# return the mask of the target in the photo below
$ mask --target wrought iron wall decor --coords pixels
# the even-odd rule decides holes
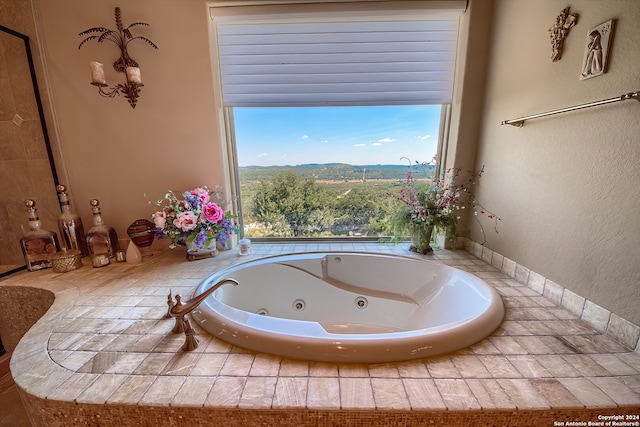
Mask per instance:
[[[154,48],[159,49],[157,45],[149,39],[143,36],[133,36],[131,32],[132,28],[138,26],[149,26],[149,24],[142,22],[135,22],[126,27],[122,23],[120,7],[115,7],[115,18],[117,30],[113,30],[102,27],[92,27],[78,34],[81,36],[87,36],[78,47],[79,50],[86,42],[96,39],[100,43],[106,40],[113,42],[118,46],[121,52],[120,57],[114,62],[113,66],[116,71],[125,73],[127,82],[123,84],[119,84],[105,90],[108,85],[105,78],[104,67],[102,63],[95,61],[90,61],[92,76],[92,80],[91,84],[98,87],[98,91],[101,96],[112,98],[122,93],[133,109],[135,107],[140,94],[140,89],[143,85],[141,78],[139,64],[134,60],[130,56],[127,49],[128,44],[134,40],[142,40]]]

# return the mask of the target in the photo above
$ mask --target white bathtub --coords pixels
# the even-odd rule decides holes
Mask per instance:
[[[221,270],[205,279],[194,292],[196,296],[223,279],[232,278],[238,281],[239,286],[223,285],[204,301],[192,314],[195,321],[215,337],[244,348],[289,358],[315,361],[371,363],[401,361],[441,354],[464,348],[481,340],[496,329],[504,317],[504,306],[498,293],[488,284],[474,275],[430,261],[391,255],[345,252],[282,255],[250,261]]]

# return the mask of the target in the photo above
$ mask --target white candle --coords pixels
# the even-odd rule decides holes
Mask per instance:
[[[91,72],[92,76],[92,82],[97,84],[106,85],[106,81],[103,64],[95,61],[90,61]]]
[[[137,84],[142,84],[140,72],[140,69],[137,67],[127,67],[126,70],[127,77],[127,81],[130,83]]]

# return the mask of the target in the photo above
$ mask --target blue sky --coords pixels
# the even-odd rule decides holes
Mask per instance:
[[[436,154],[440,116],[440,104],[430,106],[332,107],[264,108],[234,108],[234,117],[239,166],[251,166],[295,165],[310,163],[345,163],[357,165],[378,164],[406,164],[406,160],[400,160],[403,156],[415,161],[429,161]]]

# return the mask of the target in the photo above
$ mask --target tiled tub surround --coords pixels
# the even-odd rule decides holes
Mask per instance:
[[[556,283],[529,269],[480,244],[469,239],[462,239],[460,246],[492,265],[520,283],[526,285],[552,302],[564,308],[597,330],[608,335],[618,342],[631,349],[635,349],[636,353],[640,353],[640,327],[620,317],[595,303],[580,296]]]
[[[170,334],[174,321],[165,318],[168,290],[185,295],[213,270],[245,259],[230,250],[213,259],[187,263],[181,250],[165,250],[138,265],[114,264],[97,270],[88,266],[62,275],[49,270],[15,275],[0,283],[3,287],[15,287],[11,300],[1,299],[0,312],[9,304],[21,304],[19,291],[33,286],[55,293],[53,305],[22,339],[14,353],[10,367],[34,426],[101,425],[207,426],[258,425],[292,426],[311,425],[417,425],[479,426],[490,425],[549,425],[570,420],[599,422],[599,416],[640,415],[640,356],[582,321],[578,317],[496,267],[464,251],[439,250],[428,257],[471,272],[489,281],[503,296],[507,310],[504,322],[490,337],[462,351],[439,357],[389,364],[335,364],[290,360],[240,349],[201,332],[199,349],[188,353],[180,351],[185,336]],[[317,250],[355,250],[411,255],[405,245],[367,244],[264,244],[253,244],[251,257]]]

